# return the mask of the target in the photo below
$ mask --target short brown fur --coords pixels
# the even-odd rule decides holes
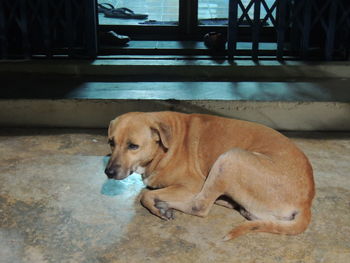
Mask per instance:
[[[225,196],[244,209],[241,215],[248,215],[252,221],[246,221],[229,232],[224,239],[229,240],[249,232],[265,232],[294,235],[303,232],[307,227],[311,218],[311,205],[315,193],[312,168],[307,158],[288,138],[276,131],[260,124],[208,115],[167,112],[158,112],[148,113],[135,112],[122,115],[111,122],[108,133],[109,139],[112,143],[112,154],[106,172],[111,178],[122,179],[135,171],[141,173],[144,181],[151,190],[146,191],[141,198],[142,204],[154,214],[166,220],[174,218],[173,209],[199,216],[206,216],[214,202],[229,207],[234,207],[230,202],[217,200],[221,196]],[[130,149],[130,144],[136,145],[138,149]]]

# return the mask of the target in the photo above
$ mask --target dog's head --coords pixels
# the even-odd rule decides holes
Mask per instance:
[[[105,170],[106,175],[110,178],[120,180],[125,178],[134,172],[140,172],[146,168],[160,151],[167,151],[168,147],[169,147],[170,135],[169,127],[158,120],[151,114],[143,113],[127,113],[111,121],[108,130],[108,142],[111,148],[112,152],[110,159]]]

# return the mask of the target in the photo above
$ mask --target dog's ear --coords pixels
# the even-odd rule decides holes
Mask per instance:
[[[157,141],[161,143],[166,149],[168,149],[170,144],[171,138],[171,131],[169,126],[165,124],[161,123],[157,123],[157,124],[152,126],[151,129],[153,138]]]
[[[110,120],[108,131],[108,137],[111,137],[111,133],[113,126],[116,122],[118,118],[115,119],[111,121]]]
[[[114,120],[113,120],[111,121],[110,121],[108,129],[108,136],[110,139],[111,134],[111,130],[113,125]]]

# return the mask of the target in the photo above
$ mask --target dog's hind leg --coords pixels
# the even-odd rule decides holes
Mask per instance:
[[[213,204],[217,201],[218,197],[225,194],[229,190],[230,186],[230,182],[232,182],[232,173],[236,173],[239,172],[239,167],[233,167],[236,169],[233,171],[224,171],[224,167],[231,163],[233,155],[240,155],[243,150],[236,149],[223,154],[216,160],[205,182],[203,187],[199,193],[191,200],[184,202],[168,202],[168,206],[170,207],[188,214],[204,217],[208,214]],[[218,203],[227,207],[229,207],[227,201],[219,201]],[[234,162],[239,161],[239,159],[234,159]],[[231,208],[234,208],[233,204]]]
[[[233,229],[229,234],[227,234],[224,240],[229,240],[250,232],[265,232],[294,235],[303,232],[306,228],[310,221],[311,215],[309,206],[300,202],[295,202],[293,198],[295,191],[291,191],[288,187],[288,176],[282,173],[272,160],[262,154],[257,154],[247,151],[238,149],[234,149],[220,156],[214,164],[201,191],[191,200],[187,202],[169,202],[168,206],[186,213],[199,216],[206,216],[217,198],[222,195],[227,195],[242,206],[240,210],[243,216],[252,221],[247,221]]]
[[[177,210],[190,214],[203,217],[208,214],[212,206],[220,196],[225,195],[241,205],[243,209],[243,215],[250,219],[255,219],[259,217],[254,215],[254,211],[250,211],[246,206],[260,206],[260,199],[256,197],[262,192],[261,187],[256,180],[267,180],[268,176],[275,173],[272,160],[262,154],[258,154],[237,148],[234,148],[219,156],[213,165],[205,182],[201,190],[193,199],[186,202],[169,202],[168,206]]]

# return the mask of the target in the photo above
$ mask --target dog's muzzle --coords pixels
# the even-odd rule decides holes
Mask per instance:
[[[106,174],[108,178],[114,178],[117,174],[117,173],[115,168],[107,167],[105,170],[105,174]]]
[[[109,179],[112,179],[121,180],[125,178],[133,173],[133,171],[127,171],[125,174],[124,172],[120,170],[120,166],[118,165],[116,166],[107,166],[105,170],[105,173]]]

